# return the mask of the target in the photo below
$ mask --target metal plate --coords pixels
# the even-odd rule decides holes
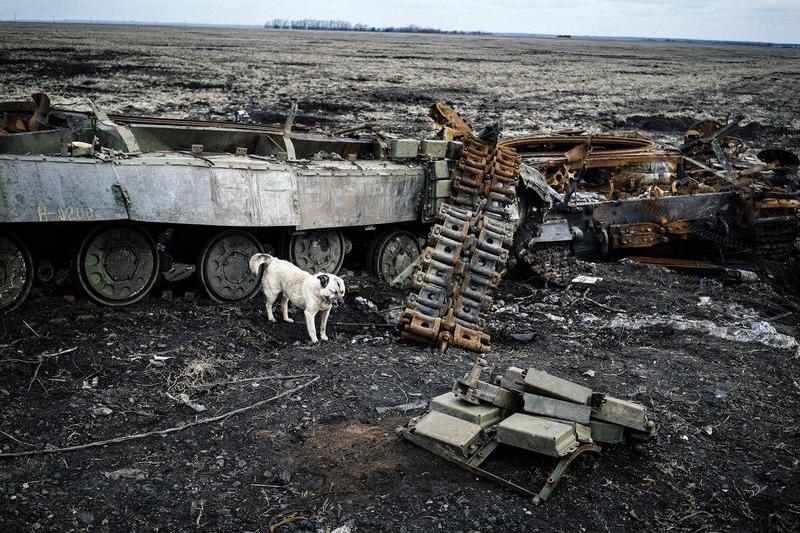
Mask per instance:
[[[544,418],[536,417],[520,413],[515,413],[498,424],[496,439],[502,443],[554,457],[564,456],[574,450],[577,446],[574,429],[571,425]]]
[[[420,208],[419,204],[425,185],[424,172],[422,166],[410,166],[381,162],[360,161],[356,164],[345,162],[327,161],[308,165],[297,169],[299,221],[297,229],[305,229],[373,225],[418,220]]]
[[[58,222],[120,220],[128,217],[124,206],[116,201],[112,189],[116,181],[112,166],[92,159],[80,159],[69,161],[64,158],[33,156],[20,157],[0,156],[0,222]]]
[[[298,222],[294,204],[295,184],[293,172],[289,166],[251,164],[251,169],[241,168],[228,168],[221,160],[216,167],[166,163],[162,159],[161,164],[154,158],[136,158],[137,165],[132,162],[116,166],[120,184],[125,188],[131,200],[130,210],[131,218],[138,221],[225,226],[293,226]],[[182,161],[176,158],[175,163]]]

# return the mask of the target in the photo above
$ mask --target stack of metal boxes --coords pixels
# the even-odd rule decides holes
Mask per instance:
[[[630,438],[642,440],[653,436],[655,425],[648,418],[645,406],[596,392],[585,386],[565,380],[534,368],[525,369],[510,367],[492,383],[481,381],[480,376],[485,367],[485,361],[479,360],[470,372],[454,384],[453,390],[433,398],[430,403],[430,412],[397,430],[401,435],[433,452],[478,474],[484,474],[478,467],[500,443],[562,460],[561,473],[576,456],[585,451],[600,452],[599,444],[619,444]]]

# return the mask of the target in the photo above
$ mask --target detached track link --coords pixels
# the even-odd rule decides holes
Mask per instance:
[[[433,346],[444,351],[449,344],[477,352],[487,352],[490,348],[490,336],[483,332],[486,312],[492,309],[493,294],[504,274],[514,236],[514,226],[510,221],[509,207],[515,202],[521,159],[515,149],[497,145],[470,135],[464,142],[460,157],[451,175],[452,193],[447,203],[442,205],[430,233],[427,246],[421,256],[422,269],[415,275],[401,322],[404,338]]]

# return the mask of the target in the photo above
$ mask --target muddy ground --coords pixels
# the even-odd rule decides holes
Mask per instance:
[[[362,296],[383,310],[399,307],[403,294],[357,271],[348,276],[346,304],[331,316],[331,342],[309,347],[302,323],[267,325],[261,300],[221,307],[203,298],[185,298],[182,286],[172,302],[158,297],[121,310],[98,307],[72,289],[32,297],[19,312],[2,318],[0,333],[0,453],[71,446],[181,426],[285,394],[244,413],[163,435],[53,455],[0,459],[0,529],[4,531],[130,530],[323,531],[346,525],[356,531],[796,530],[800,515],[800,364],[795,300],[763,283],[734,283],[621,262],[602,264],[570,263],[566,278],[582,273],[604,278],[594,286],[548,287],[517,270],[502,284],[489,330],[494,340],[489,360],[499,371],[510,365],[531,366],[646,405],[659,428],[655,439],[640,447],[608,446],[599,457],[580,457],[548,503],[536,509],[523,497],[461,471],[397,437],[393,429],[424,410],[377,412],[377,408],[411,403],[444,392],[469,367],[474,355],[453,348],[444,354],[401,342],[385,319],[355,299]],[[674,137],[693,119],[737,110],[748,116],[750,142],[800,147],[797,93],[800,59],[798,51],[761,48],[427,36],[330,34],[209,29],[39,27],[0,25],[0,67],[4,98],[20,98],[44,89],[60,104],[92,96],[112,111],[230,119],[246,108],[252,120],[279,120],[291,97],[300,99],[306,123],[332,127],[372,120],[399,134],[429,134],[425,107],[438,97],[462,106],[471,120],[500,120],[509,134],[565,127],[636,127],[659,137]],[[507,453],[488,465],[534,487],[543,483],[549,462]],[[179,400],[182,393],[208,409],[200,414]],[[281,379],[240,381],[268,376],[293,376]]]

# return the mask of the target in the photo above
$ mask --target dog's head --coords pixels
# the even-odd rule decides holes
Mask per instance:
[[[320,294],[323,299],[328,302],[334,307],[336,307],[344,302],[345,289],[345,285],[342,279],[336,275],[325,273],[316,274],[316,277],[320,285]]]

